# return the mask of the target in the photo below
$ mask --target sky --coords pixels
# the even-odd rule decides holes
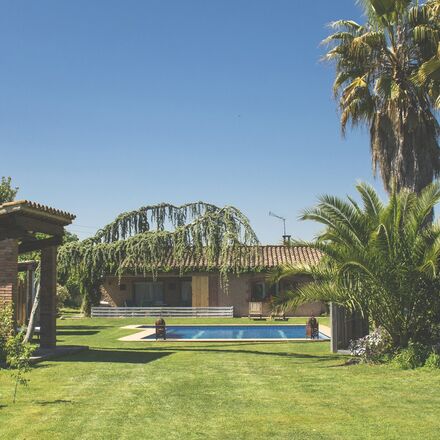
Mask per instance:
[[[320,194],[352,195],[357,181],[367,181],[382,191],[381,181],[373,178],[367,129],[348,132],[345,140],[341,135],[337,106],[332,96],[333,67],[319,61],[325,50],[319,42],[329,34],[328,23],[339,18],[363,20],[354,0],[317,0],[313,2],[290,0],[46,0],[32,1],[0,0],[0,175],[11,176],[20,190],[17,199],[29,199],[74,213],[78,217],[69,229],[84,238],[111,221],[120,213],[150,204],[165,202],[176,204],[200,200],[221,206],[234,205],[246,214],[262,243],[279,243],[282,235],[282,222],[268,215],[269,210],[287,218],[287,231],[297,238],[312,239],[320,228],[315,223],[299,221],[301,211],[314,205]]]

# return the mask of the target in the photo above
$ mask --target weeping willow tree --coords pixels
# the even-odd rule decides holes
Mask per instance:
[[[60,277],[75,275],[80,281],[83,298],[83,311],[88,314],[92,305],[98,305],[100,297],[100,286],[104,276],[129,274],[156,277],[159,270],[165,271],[175,269],[182,275],[188,268],[188,260],[200,262],[209,271],[216,266],[225,281],[229,272],[238,273],[243,270],[243,262],[248,259],[258,243],[257,237],[245,215],[235,207],[227,206],[222,208],[203,202],[196,202],[179,206],[175,206],[167,203],[145,206],[137,210],[121,214],[112,222],[97,232],[95,236],[82,241],[68,243],[60,247],[58,256]]]

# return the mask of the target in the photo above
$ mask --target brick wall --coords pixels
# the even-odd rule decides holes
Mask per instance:
[[[4,302],[11,302],[17,298],[17,291],[18,273],[17,275],[18,265],[17,261],[18,257],[18,242],[14,239],[0,240],[0,304]]]
[[[246,273],[239,276],[230,274],[228,290],[221,287],[219,273],[198,273],[194,275],[204,275],[209,277],[208,287],[209,285],[209,306],[214,307],[234,306],[234,314],[237,316],[247,316],[249,311],[249,301],[251,297],[251,288],[253,281],[265,281],[265,274],[257,273]],[[132,301],[134,288],[133,283],[143,281],[152,281],[152,278],[134,277],[122,277],[122,278],[107,276],[101,287],[102,299],[108,302],[112,306],[124,306],[126,300]],[[184,280],[189,280],[189,274],[183,278],[166,274],[160,274],[156,280],[164,282],[164,300],[167,305],[176,307],[181,305],[180,294],[180,283]],[[325,312],[325,305],[320,302],[316,302],[299,306],[294,312],[287,315],[292,316],[309,316],[313,314],[317,316]],[[263,312],[266,316],[270,315],[270,308],[268,303],[264,303],[264,308]],[[192,306],[198,306],[200,304],[194,303],[194,297]],[[125,287],[121,291],[121,285]]]

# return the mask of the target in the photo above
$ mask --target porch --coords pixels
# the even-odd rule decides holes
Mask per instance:
[[[106,277],[101,288],[102,295],[101,308],[108,306],[112,308],[165,308],[199,308],[218,307],[218,276],[194,274],[181,277],[177,274],[160,274],[154,279],[150,277],[127,276],[121,277]]]

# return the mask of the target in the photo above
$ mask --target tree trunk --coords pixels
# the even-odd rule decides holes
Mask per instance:
[[[39,305],[40,287],[39,283],[36,290],[36,294],[34,299],[28,324],[26,334],[24,338],[23,343],[27,343],[31,341],[33,336],[35,325],[35,316]]]

